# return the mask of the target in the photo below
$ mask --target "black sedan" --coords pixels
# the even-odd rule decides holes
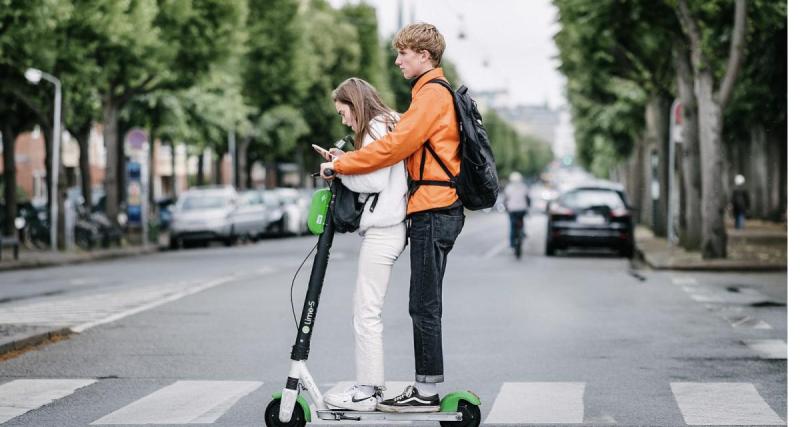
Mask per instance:
[[[553,256],[557,250],[575,246],[594,247],[610,247],[618,250],[622,256],[632,258],[634,251],[634,228],[631,212],[632,208],[628,204],[624,191],[620,188],[601,186],[583,186],[566,191],[550,203],[547,210],[548,218],[546,245],[546,255]]]

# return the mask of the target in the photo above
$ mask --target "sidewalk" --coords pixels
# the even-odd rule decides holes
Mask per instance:
[[[779,224],[755,220],[748,220],[745,229],[739,230],[732,228],[732,224],[728,224],[728,258],[715,260],[703,260],[700,252],[687,252],[676,244],[670,247],[664,238],[654,236],[651,230],[643,226],[637,226],[635,233],[637,252],[648,266],[654,269],[727,271],[778,271],[787,269],[787,227],[785,223]]]
[[[77,249],[71,251],[29,250],[21,247],[18,260],[14,260],[10,250],[4,251],[2,261],[0,261],[0,273],[5,271],[35,268],[73,264],[98,260],[138,255],[157,252],[160,249],[158,245],[153,244],[145,248],[138,246],[130,246],[114,247],[106,249],[98,249],[91,251],[85,251]]]

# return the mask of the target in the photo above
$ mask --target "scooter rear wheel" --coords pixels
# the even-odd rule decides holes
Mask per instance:
[[[268,405],[265,411],[265,422],[267,427],[302,427],[306,425],[303,408],[299,403],[295,403],[295,406],[290,421],[286,423],[281,422],[279,418],[280,406],[281,399],[273,399]]]
[[[444,421],[440,422],[442,427],[476,427],[480,425],[481,417],[480,409],[478,406],[461,399],[456,410],[462,414],[462,421]]]

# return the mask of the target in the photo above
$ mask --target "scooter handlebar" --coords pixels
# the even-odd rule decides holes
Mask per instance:
[[[334,170],[329,168],[325,168],[327,169],[324,169],[323,174],[325,177],[333,177],[335,174]]]

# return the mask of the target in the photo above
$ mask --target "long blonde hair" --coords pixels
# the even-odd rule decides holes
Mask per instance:
[[[375,88],[367,82],[358,78],[348,78],[339,85],[332,93],[332,100],[347,105],[351,110],[355,124],[354,128],[355,134],[354,145],[357,150],[362,147],[365,135],[369,134],[374,139],[378,139],[380,135],[376,135],[369,124],[372,119],[380,116],[390,130],[396,123],[395,112],[382,101]]]

